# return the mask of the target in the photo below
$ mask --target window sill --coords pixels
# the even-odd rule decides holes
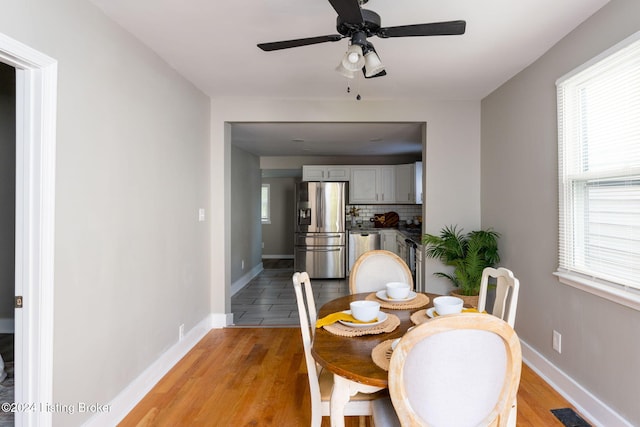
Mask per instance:
[[[558,271],[553,273],[559,280],[562,283],[603,298],[636,310],[640,311],[640,293],[636,293],[622,289],[617,288],[613,285],[609,285],[602,282],[573,273],[562,271]]]

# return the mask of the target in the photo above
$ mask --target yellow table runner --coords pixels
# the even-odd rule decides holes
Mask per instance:
[[[399,317],[390,313],[385,313],[387,316],[386,320],[378,324],[373,324],[370,326],[352,327],[338,322],[325,325],[323,329],[335,335],[346,337],[354,337],[393,332],[401,323]]]

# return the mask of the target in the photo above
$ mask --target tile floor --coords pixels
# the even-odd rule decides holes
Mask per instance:
[[[299,326],[299,319],[295,294],[292,281],[293,268],[277,268],[264,270],[246,286],[231,298],[231,306],[235,326]],[[348,281],[337,279],[312,279],[311,282],[314,293],[315,302],[318,309],[325,303],[331,300],[348,294]]]

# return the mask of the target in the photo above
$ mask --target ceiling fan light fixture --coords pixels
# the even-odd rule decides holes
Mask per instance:
[[[361,46],[352,44],[348,49],[342,60],[342,66],[349,70],[356,71],[361,69],[365,65],[365,60]]]
[[[345,77],[352,79],[356,78],[357,70],[353,70],[345,68],[342,61],[341,61],[336,68],[336,71]]]
[[[372,45],[367,39],[375,36],[383,39],[405,37],[439,36],[460,35],[465,34],[466,28],[466,21],[460,20],[403,25],[387,27],[382,26],[380,14],[361,7],[369,0],[328,0],[338,15],[336,21],[336,29],[339,34],[334,34],[258,44],[258,47],[264,51],[271,51],[313,45],[328,42],[337,42],[345,38],[349,38],[350,42],[346,53],[341,60],[341,64],[336,70],[350,78],[355,78],[354,72],[362,71],[367,79],[386,75],[386,72]],[[375,51],[368,59],[364,59],[371,50]]]
[[[384,70],[384,67],[380,59],[374,50],[371,50],[364,55],[365,65],[364,64],[365,72],[365,77],[372,77]]]
[[[347,58],[350,63],[357,64],[360,59],[360,55],[356,52],[351,52],[350,54],[349,52]]]

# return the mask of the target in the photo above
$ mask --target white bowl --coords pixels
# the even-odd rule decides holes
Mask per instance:
[[[362,300],[358,301],[350,302],[350,307],[352,316],[357,320],[364,322],[369,322],[374,320],[378,315],[380,309],[380,305],[378,302],[366,300]]]
[[[410,291],[410,287],[408,283],[400,282],[390,282],[386,284],[386,290],[387,296],[391,299],[406,299],[408,296]]]
[[[434,308],[438,315],[443,315],[461,313],[463,306],[463,299],[451,296],[440,296],[433,299]]]

